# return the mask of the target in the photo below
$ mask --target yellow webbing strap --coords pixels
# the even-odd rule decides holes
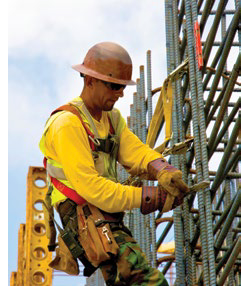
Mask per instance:
[[[170,140],[172,132],[172,80],[171,78],[167,78],[164,82],[162,89],[163,89],[163,93],[162,91],[163,97],[164,116],[165,118],[165,141],[166,141]]]
[[[150,124],[148,131],[146,142],[150,147],[151,148],[153,148],[155,144],[157,133],[159,129],[161,122],[162,121],[164,116],[163,101],[162,94],[163,90],[161,87],[160,95],[158,99],[154,113],[151,121]]]
[[[167,141],[164,141],[163,143],[154,149],[155,151],[160,153],[163,154],[164,150],[165,152]]]
[[[165,122],[166,126],[165,133],[165,140],[162,145],[159,146],[157,151],[160,152],[165,149],[167,142],[171,139],[172,129],[172,82],[180,78],[183,73],[187,70],[188,64],[188,57],[173,71],[171,72],[165,80],[161,89],[157,104],[149,127],[146,142],[152,149],[155,144],[158,131],[159,131],[160,125],[165,116]]]
[[[162,120],[165,118],[166,129],[165,130],[165,141],[163,144],[163,148],[165,149],[166,142],[170,140],[172,132],[172,80],[168,77],[164,82],[160,92],[160,94],[149,128],[147,136],[146,144],[147,144],[152,148],[153,148],[155,143],[157,134]]]

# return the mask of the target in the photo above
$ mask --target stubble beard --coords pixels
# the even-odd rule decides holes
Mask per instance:
[[[105,104],[105,106],[103,108],[104,111],[111,111],[114,107],[115,102],[110,105],[107,104],[109,103]]]

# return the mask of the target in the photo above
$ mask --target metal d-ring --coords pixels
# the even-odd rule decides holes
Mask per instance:
[[[88,136],[91,141],[97,146],[100,146],[101,145],[98,139],[96,138],[94,138],[89,135],[90,136]]]

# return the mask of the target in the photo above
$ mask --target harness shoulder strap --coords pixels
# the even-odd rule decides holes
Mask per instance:
[[[81,110],[81,111],[85,116],[87,119],[88,123],[89,123],[95,137],[98,138],[100,137],[97,129],[94,123],[91,115],[83,101],[82,99],[81,101],[77,102],[73,102],[69,103],[72,104]]]
[[[65,104],[67,105],[63,105],[53,111],[51,114],[52,115],[59,111],[68,111],[76,115],[80,120],[82,124],[85,129],[89,139],[90,146],[93,152],[96,148],[94,141],[95,136],[94,135],[87,126],[81,116],[79,111],[78,110],[74,105],[70,104]],[[109,132],[112,136],[113,135],[115,134],[115,130],[113,126],[112,122],[109,116],[110,115],[107,115],[109,123],[110,128]]]
[[[126,125],[124,118],[121,115],[119,110],[115,108],[112,109],[112,110],[108,112],[108,116],[112,124],[114,131],[115,129],[115,134],[119,135],[121,134],[123,130]]]
[[[77,116],[80,120],[89,138],[90,146],[93,151],[95,148],[94,142],[89,137],[94,138],[94,135],[87,126],[83,120],[80,114],[80,113],[74,105],[66,104],[67,105],[63,105],[53,111],[51,114],[52,115],[59,111],[68,111],[72,113]]]
[[[87,118],[90,125],[93,131],[94,135],[98,138],[99,138],[98,130],[97,130],[92,118],[86,106],[83,101],[79,101],[77,102],[73,102],[73,105],[76,105],[86,117]],[[107,115],[110,127],[109,133],[111,134],[115,134],[115,130],[113,126],[112,121],[110,118],[110,116],[108,112]]]
[[[108,115],[108,119],[110,128],[109,133],[112,135],[116,134],[115,133],[115,131],[110,118]]]

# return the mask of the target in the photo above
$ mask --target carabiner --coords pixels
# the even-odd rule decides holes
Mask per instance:
[[[89,139],[93,142],[95,146],[100,146],[100,143],[98,139],[96,138],[94,138],[89,135],[88,134]]]

